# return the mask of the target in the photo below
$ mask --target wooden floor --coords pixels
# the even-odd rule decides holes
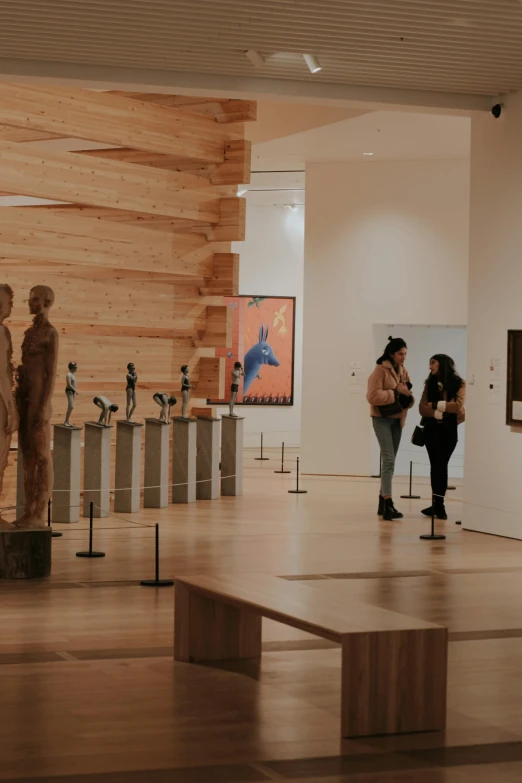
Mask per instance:
[[[303,478],[308,495],[288,495],[293,477],[273,475],[277,459],[260,463],[247,456],[244,496],[96,521],[95,548],[106,552],[106,558],[88,561],[74,556],[87,545],[87,524],[54,526],[65,534],[53,542],[53,576],[44,582],[0,582],[0,780],[64,783],[240,783],[272,780],[314,783],[468,783],[520,781],[522,771],[522,543],[463,531],[454,523],[461,511],[458,499],[449,502],[450,520],[437,526],[447,534],[446,541],[431,543],[417,538],[430,524],[418,514],[423,501],[400,501],[405,521],[384,524],[376,516],[376,481],[333,478]],[[339,740],[340,651],[334,644],[271,622],[264,623],[262,664],[199,666],[172,662],[173,588],[159,590],[140,587],[138,580],[154,576],[154,522],[161,523],[161,576],[226,570],[271,573],[288,579],[314,580],[313,588],[337,595],[358,595],[369,603],[446,625],[450,628],[449,707],[447,732],[352,741]],[[421,495],[428,496],[428,486],[420,483]]]

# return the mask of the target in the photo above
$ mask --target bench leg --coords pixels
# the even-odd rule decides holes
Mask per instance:
[[[446,720],[447,636],[447,628],[408,631],[354,634],[344,638],[342,649],[342,684],[341,729],[343,737],[355,737],[444,730]]]
[[[174,654],[175,660],[190,662],[258,658],[261,654],[261,633],[262,617],[247,610],[242,610],[203,596],[181,584],[175,586],[175,613]]]

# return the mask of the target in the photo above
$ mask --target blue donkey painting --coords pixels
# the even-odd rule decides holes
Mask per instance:
[[[246,354],[244,358],[244,393],[246,394],[253,381],[258,377],[260,369],[264,365],[268,365],[278,367],[280,363],[268,342],[268,336],[269,328],[261,325],[259,333],[259,341]]]

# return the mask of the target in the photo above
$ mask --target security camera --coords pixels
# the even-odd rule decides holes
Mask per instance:
[[[502,104],[498,103],[491,108],[491,113],[495,119],[501,118],[500,117],[502,112]]]

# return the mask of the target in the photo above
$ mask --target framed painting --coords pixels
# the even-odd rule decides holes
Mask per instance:
[[[507,396],[506,423],[511,426],[518,427],[522,427],[522,330],[508,330],[508,337],[507,385]]]
[[[295,305],[295,297],[242,296],[224,297],[225,304],[232,310],[232,349],[217,349],[216,354],[226,359],[226,397],[220,400],[207,400],[208,404],[227,404],[230,398],[231,374],[235,361],[240,361],[245,373],[237,398],[237,405],[260,405],[283,406],[293,405],[294,385]]]

